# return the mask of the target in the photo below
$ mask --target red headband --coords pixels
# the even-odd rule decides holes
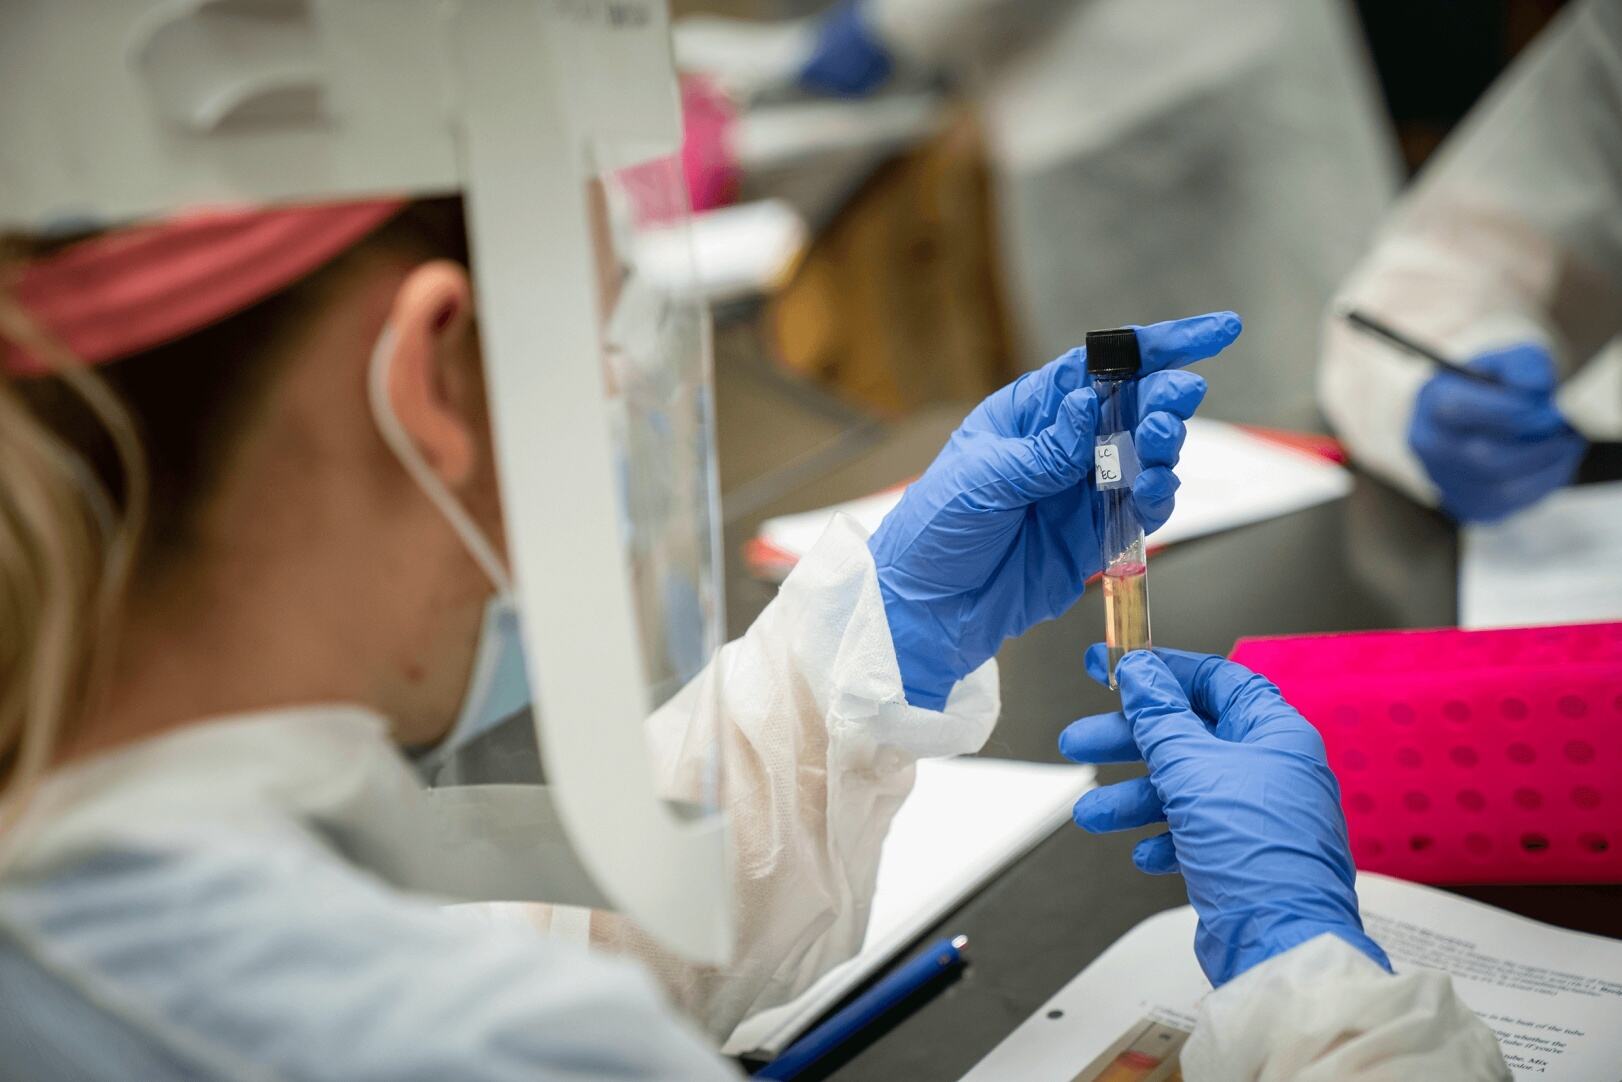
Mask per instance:
[[[406,206],[403,200],[389,199],[292,207],[200,210],[109,232],[22,267],[8,291],[34,321],[86,365],[116,360],[191,334],[247,308],[299,280],[361,241]],[[42,375],[51,368],[17,343],[0,341],[0,372],[14,376]]]

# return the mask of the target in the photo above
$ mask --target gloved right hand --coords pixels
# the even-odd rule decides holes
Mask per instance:
[[[872,535],[870,546],[907,700],[912,705],[940,711],[956,683],[996,654],[1006,640],[1066,611],[1083,592],[1084,583],[1103,566],[1100,501],[1093,477],[1099,404],[1086,371],[1086,349],[1080,347],[993,393],[969,414],[925,473],[914,482]],[[1174,473],[1190,418],[1205,394],[1205,380],[1181,368],[1219,353],[1236,339],[1243,328],[1236,313],[1220,312],[1136,328],[1143,362],[1133,440],[1143,471],[1132,484],[1133,502],[1146,531],[1153,532],[1171,516],[1178,482]]]
[[[799,86],[812,93],[835,97],[862,97],[871,94],[888,80],[894,68],[892,55],[869,21],[862,0],[842,0],[825,15],[817,29],[817,37],[811,54],[799,75]]]
[[[1503,387],[1489,386],[1448,371],[1437,374],[1421,388],[1407,435],[1411,447],[1440,491],[1443,509],[1461,522],[1485,522],[1500,519],[1535,502],[1571,481],[1586,450],[1586,441],[1566,421],[1554,404],[1555,368],[1546,350],[1528,343],[1478,356],[1467,367],[1497,379]]]
[[[1091,832],[1116,831],[1166,821],[1171,830],[1138,843],[1133,862],[1150,875],[1181,871],[1198,918],[1195,955],[1216,987],[1261,962],[1325,932],[1335,934],[1390,970],[1384,951],[1363,931],[1354,884],[1355,875],[1338,788],[1318,733],[1265,678],[1220,657],[1161,649],[1129,653],[1117,664],[1122,710],[1078,720],[1062,732],[1058,748],[1069,759],[1092,764],[1145,760],[1149,775],[1089,791],[1075,804],[1074,821]],[[1106,649],[1099,643],[1088,650],[1085,665],[1094,679],[1107,684]]]

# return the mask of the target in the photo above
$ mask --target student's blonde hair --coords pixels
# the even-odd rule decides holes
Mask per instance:
[[[90,709],[104,689],[122,602],[130,583],[146,507],[147,474],[140,444],[130,415],[104,382],[34,323],[4,289],[0,287],[0,338],[21,345],[51,368],[50,375],[102,429],[118,460],[122,492],[110,493],[85,458],[33,410],[9,378],[0,374],[0,785],[9,798],[0,814],[0,831],[4,830],[48,765],[66,722]]]

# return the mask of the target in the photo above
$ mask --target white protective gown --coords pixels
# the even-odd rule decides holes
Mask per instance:
[[[682,1012],[670,1011],[644,972],[626,962],[397,893],[345,858],[348,818],[369,796],[416,782],[380,717],[359,708],[307,706],[196,723],[59,772],[38,791],[5,850],[0,882],[1,1075],[39,1082],[73,1079],[702,1079],[736,1077],[709,1049],[746,1013],[789,998],[860,945],[884,831],[910,786],[915,757],[975,750],[989,734],[999,704],[993,664],[959,685],[943,714],[906,706],[872,563],[859,528],[841,520],[804,560],[747,635],[726,647],[699,680],[722,682],[719,697],[683,693],[650,722],[675,750],[687,725],[717,723],[748,783],[728,786],[738,850],[739,962],[722,972],[683,966],[653,950],[617,917],[590,915],[593,939],[642,954]],[[1273,959],[1211,996],[1192,1048],[1188,1082],[1277,1079],[1424,1077],[1493,1080],[1491,1035],[1454,998],[1445,977],[1386,975],[1336,940],[1317,940]],[[682,717],[693,702],[719,702],[722,718]],[[1358,1071],[1347,1071],[1346,1035],[1355,1035]]]
[[[1512,1077],[1490,1028],[1457,998],[1449,976],[1428,970],[1391,975],[1344,941],[1326,933],[1249,970],[1206,997],[1200,1005],[1197,1025],[1180,1057],[1184,1082],[1410,1082],[1422,1079],[1452,1082],[1508,1082]]]
[[[1343,306],[1356,306],[1461,360],[1487,350],[1524,341],[1548,347],[1564,380],[1557,401],[1573,425],[1591,439],[1622,439],[1622,358],[1614,342],[1622,327],[1622,2],[1586,0],[1569,7],[1545,30],[1443,146],[1383,230],[1379,242],[1345,285],[1324,325],[1319,391],[1320,405],[1353,455],[1365,466],[1427,503],[1438,503],[1437,492],[1406,438],[1419,388],[1434,374],[1427,364],[1357,332],[1334,314]]]

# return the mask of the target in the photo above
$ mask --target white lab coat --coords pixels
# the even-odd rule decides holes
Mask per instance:
[[[34,1081],[131,1078],[654,1079],[730,1077],[687,1021],[662,1006],[644,971],[521,928],[494,926],[392,891],[347,858],[353,809],[415,781],[380,717],[358,708],[310,706],[196,723],[59,772],[38,791],[5,848],[0,884],[0,986],[18,990],[0,1016],[7,1065]],[[914,757],[976,749],[988,735],[998,707],[994,664],[959,685],[943,714],[906,706],[871,559],[858,527],[840,520],[790,576],[776,602],[698,678],[720,682],[719,695],[681,696],[651,721],[677,777],[686,725],[714,725],[728,743],[728,797],[738,847],[739,961],[723,971],[687,967],[659,952],[616,917],[587,917],[593,940],[638,954],[661,979],[667,997],[717,1039],[747,1013],[791,997],[860,944],[886,825],[910,786]],[[1322,1033],[1355,1034],[1368,1064],[1396,1064],[1438,1078],[1481,1078],[1492,1037],[1454,999],[1445,977],[1388,977],[1345,947],[1327,963],[1303,944],[1212,995],[1193,1048],[1247,1049],[1245,1063],[1343,1063]],[[1189,1082],[1286,1076],[1214,1065],[1186,1073]],[[717,703],[719,718],[682,717],[687,706]],[[1388,1078],[1373,1066],[1355,1078]]]
[[[1406,439],[1418,391],[1433,373],[1426,364],[1355,331],[1334,314],[1343,306],[1357,306],[1460,359],[1520,341],[1547,345],[1564,379],[1557,401],[1574,426],[1592,439],[1622,439],[1622,358],[1613,344],[1622,327],[1622,2],[1587,0],[1569,7],[1545,30],[1443,146],[1385,226],[1374,249],[1350,277],[1324,322],[1319,390],[1321,406],[1356,460],[1419,499],[1435,505],[1438,493]]]
[[[903,68],[961,74],[983,117],[1003,268],[1023,367],[1036,367],[1080,342],[1089,329],[1232,308],[1246,319],[1246,334],[1225,356],[1205,402],[1206,413],[1231,421],[1299,425],[1312,421],[1318,314],[1367,245],[1397,188],[1399,159],[1348,0],[924,0],[865,0],[864,15]],[[814,23],[756,25],[696,16],[676,26],[677,56],[685,68],[717,75],[745,95],[792,82],[815,47]]]
[[[1223,357],[1204,407],[1211,416],[1242,422],[1301,426],[1311,420],[1319,313],[1368,243],[1397,188],[1397,156],[1354,13],[1346,0],[934,0],[869,0],[873,24],[907,63],[967,72],[984,118],[1005,271],[1024,367],[1035,367],[1080,342],[1088,329],[1232,308],[1246,320],[1246,334]]]

